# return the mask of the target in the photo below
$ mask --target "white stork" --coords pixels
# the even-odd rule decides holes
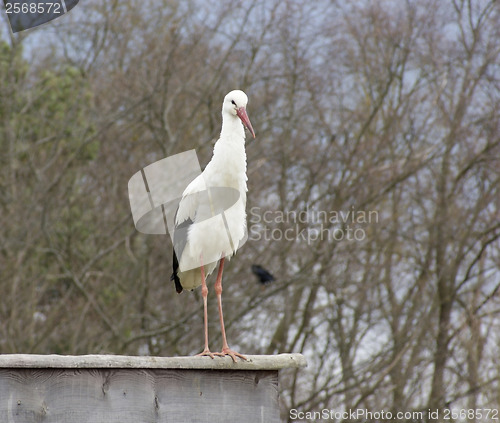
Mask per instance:
[[[215,145],[212,158],[202,173],[189,184],[184,191],[175,216],[173,270],[171,277],[179,294],[184,289],[192,290],[201,285],[204,308],[204,325],[205,347],[199,355],[212,357],[229,355],[235,362],[237,356],[245,360],[244,356],[230,349],[227,343],[224,325],[221,296],[222,290],[222,276],[225,257],[235,253],[246,234],[246,194],[247,188],[245,140],[245,126],[255,138],[255,134],[246,111],[248,99],[244,91],[234,90],[225,96],[222,108],[222,129],[218,140]],[[222,349],[220,353],[212,353],[209,348],[208,337],[207,304],[208,291],[205,278],[214,271],[218,261],[219,269],[214,287],[217,297],[222,336]]]

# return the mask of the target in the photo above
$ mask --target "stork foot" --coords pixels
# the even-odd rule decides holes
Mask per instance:
[[[237,362],[237,357],[245,361],[248,359],[245,356],[229,348],[223,348],[221,352],[214,353],[214,355],[223,357],[228,355],[229,356],[232,358],[233,362]]]
[[[213,353],[207,348],[206,348],[200,353],[195,355],[198,356],[207,356],[213,359],[216,357],[214,356],[218,354],[217,353]]]

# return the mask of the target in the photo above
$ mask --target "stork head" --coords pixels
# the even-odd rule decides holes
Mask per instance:
[[[243,91],[239,90],[233,90],[226,95],[224,99],[222,111],[223,114],[228,114],[234,117],[238,117],[246,128],[250,131],[255,139],[255,133],[246,111],[246,107],[248,102],[248,97]]]

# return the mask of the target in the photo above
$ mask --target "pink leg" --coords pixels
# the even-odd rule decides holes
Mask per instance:
[[[196,356],[208,356],[214,359],[214,354],[209,350],[208,337],[208,322],[207,303],[208,289],[206,283],[205,274],[202,255],[200,258],[201,268],[200,266],[201,271],[202,289],[202,294],[204,306],[204,327],[205,345],[204,350],[200,353]]]
[[[241,359],[246,360],[246,357],[230,349],[227,343],[224,324],[222,308],[222,301],[221,297],[222,291],[222,277],[224,261],[224,257],[222,257],[220,261],[218,274],[216,282],[214,286],[218,301],[219,315],[221,327],[222,336],[222,340],[223,344],[221,353],[216,353],[214,354],[222,356],[229,355],[236,363],[236,357],[240,357]]]

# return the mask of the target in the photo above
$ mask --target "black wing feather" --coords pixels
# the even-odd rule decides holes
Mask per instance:
[[[192,219],[188,218],[174,228],[173,247],[174,245],[173,254],[173,266],[172,264],[173,272],[169,280],[174,281],[177,294],[183,292],[183,288],[178,275],[179,269],[179,261],[177,255],[178,252],[181,257],[187,242],[187,234],[190,226],[194,223]]]

